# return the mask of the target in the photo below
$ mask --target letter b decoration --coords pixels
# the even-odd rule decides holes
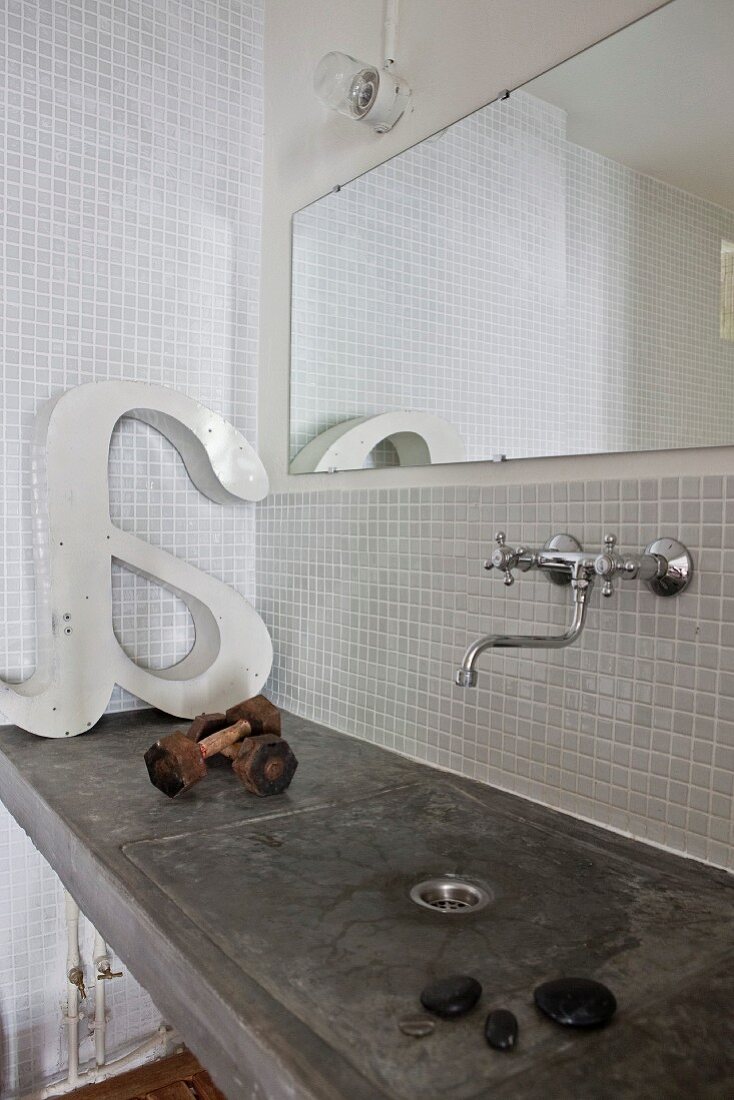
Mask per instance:
[[[177,448],[191,480],[202,493],[219,504],[261,500],[268,492],[267,474],[258,456],[240,433],[219,415],[175,390],[134,382],[115,381],[86,384],[67,391],[42,408],[37,419],[33,461],[38,658],[36,672],[21,684],[0,683],[0,711],[19,727],[46,737],[77,735],[94,725],[104,712],[115,684],[163,711],[182,717],[225,708],[260,691],[272,665],[272,644],[265,624],[251,605],[235,590],[191,565],[112,525],[109,508],[108,459],[113,429],[123,415],[152,425]],[[161,670],[141,668],[124,653],[113,632],[111,560],[168,589],[185,603],[194,621],[195,641],[191,651],[177,664]]]

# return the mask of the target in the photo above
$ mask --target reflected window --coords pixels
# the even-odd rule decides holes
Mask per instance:
[[[722,240],[721,249],[721,287],[720,310],[720,334],[722,339],[734,342],[734,242]]]

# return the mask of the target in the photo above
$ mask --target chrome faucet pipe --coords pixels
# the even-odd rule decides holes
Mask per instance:
[[[515,549],[507,545],[505,532],[500,531],[495,534],[496,547],[484,567],[503,572],[505,585],[510,586],[514,583],[513,569],[524,573],[533,568],[545,573],[549,581],[560,586],[571,585],[573,593],[573,615],[570,627],[562,635],[516,635],[494,634],[481,637],[469,645],[455,677],[455,683],[462,687],[474,687],[477,681],[476,660],[485,650],[496,648],[562,648],[571,644],[580,636],[585,624],[587,599],[597,575],[603,579],[602,596],[613,596],[615,579],[643,581],[656,596],[669,597],[684,592],[690,583],[693,571],[693,561],[686,547],[674,538],[658,537],[639,554],[620,554],[616,549],[616,536],[606,534],[602,552],[593,556],[584,551],[579,541],[569,534],[554,534],[537,552],[522,546]]]
[[[560,635],[513,635],[495,634],[482,637],[469,644],[455,677],[455,683],[462,687],[476,687],[478,675],[475,666],[478,657],[486,650],[492,648],[563,648],[575,642],[582,632],[586,621],[587,599],[593,584],[593,578],[583,577],[579,579],[575,578],[571,580],[573,591],[573,615],[571,624],[566,632]]]

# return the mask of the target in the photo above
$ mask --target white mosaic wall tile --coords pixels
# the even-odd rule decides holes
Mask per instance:
[[[566,140],[565,112],[522,92],[490,105],[297,214],[294,219],[291,420],[291,456],[317,434],[347,417],[409,408],[440,414],[460,429],[471,461],[502,453],[512,457],[714,444],[729,440],[734,404],[734,346],[719,337],[720,241],[734,233],[734,214],[642,175]],[[656,388],[661,373],[669,382]]]
[[[734,867],[734,480],[710,477],[506,487],[373,490],[276,495],[258,508],[258,604],[273,636],[277,658],[271,685],[276,702],[297,713],[411,756],[718,865]],[[520,575],[511,590],[483,567],[496,529],[505,529],[511,544],[541,545],[553,532],[571,531],[589,548],[600,547],[606,530],[617,534],[622,548],[638,551],[660,533],[679,536],[693,552],[697,574],[691,587],[680,599],[660,600],[634,581],[603,602],[599,588],[593,593],[588,625],[579,644],[561,651],[518,651],[483,655],[478,688],[462,691],[452,679],[468,641],[486,632],[562,632],[568,619],[568,594],[537,574]]]
[[[0,676],[15,680],[29,676],[35,662],[29,438],[36,409],[50,396],[82,382],[121,378],[164,384],[183,390],[226,416],[253,441],[255,437],[262,113],[262,12],[258,0],[10,0],[0,10],[4,80],[0,127],[3,189],[0,406],[2,411],[0,505],[3,527],[0,543]],[[60,890],[51,872],[5,813],[1,814],[3,955],[7,968],[0,979],[0,1025],[4,1036],[2,1096],[33,1087],[64,1062],[57,1005],[64,991],[63,946],[56,911]],[[191,486],[174,450],[150,429],[131,421],[118,428],[110,454],[111,515],[123,528],[187,559],[251,596],[254,589],[254,509],[222,508],[202,498]],[[161,666],[181,658],[192,642],[187,609],[160,589],[114,567],[115,629],[123,647],[141,661]],[[153,1029],[159,1018],[147,995],[128,977],[112,996],[112,1043],[118,1045]],[[110,708],[134,707],[138,701],[117,691]]]

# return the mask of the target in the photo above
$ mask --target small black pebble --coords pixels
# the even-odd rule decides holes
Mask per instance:
[[[612,992],[604,985],[596,981],[583,978],[563,978],[544,983],[534,990],[535,1003],[542,1011],[557,1023],[571,1027],[593,1027],[605,1025],[613,1016],[617,1006],[616,1000]]]
[[[514,1049],[518,1038],[518,1021],[512,1012],[502,1009],[497,1009],[488,1014],[485,1024],[485,1037],[487,1042],[492,1048],[502,1051],[510,1051]]]
[[[456,1018],[470,1011],[477,1003],[482,993],[482,987],[474,977],[463,975],[454,975],[435,982],[424,988],[420,996],[421,1003],[425,1009],[437,1016],[447,1019]]]

